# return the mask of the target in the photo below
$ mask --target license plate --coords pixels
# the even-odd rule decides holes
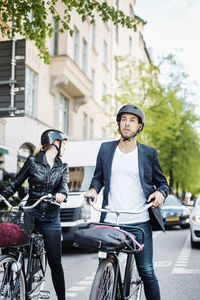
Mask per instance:
[[[181,219],[178,217],[170,217],[166,219],[168,220],[166,221],[170,221],[168,222],[173,221],[179,221]]]

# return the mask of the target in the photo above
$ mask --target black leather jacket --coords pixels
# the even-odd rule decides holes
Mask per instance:
[[[14,194],[24,182],[27,178],[29,185],[29,194],[28,203],[30,204],[34,202],[41,197],[45,195],[50,193],[54,195],[57,193],[63,193],[67,199],[68,191],[68,179],[69,177],[68,166],[66,163],[62,163],[61,159],[57,156],[55,160],[53,166],[50,170],[50,167],[46,160],[46,156],[44,151],[40,151],[36,156],[29,156],[25,162],[22,168],[16,176],[13,182],[0,193],[6,198],[8,198]]]

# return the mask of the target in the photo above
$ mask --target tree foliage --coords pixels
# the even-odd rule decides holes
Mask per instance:
[[[10,24],[13,20],[13,35],[17,33],[29,40],[34,41],[41,55],[46,63],[48,63],[50,58],[48,50],[46,46],[46,38],[52,36],[53,30],[52,23],[48,21],[48,16],[49,14],[54,17],[57,23],[59,23],[59,32],[69,31],[72,36],[73,30],[71,23],[71,15],[75,10],[79,15],[83,22],[84,22],[88,17],[91,23],[95,23],[95,13],[99,15],[103,22],[108,22],[110,19],[115,25],[120,24],[129,28],[137,29],[137,24],[140,22],[146,23],[138,18],[131,18],[127,16],[121,11],[113,7],[108,5],[106,1],[88,0],[28,0],[24,1],[20,0],[14,0],[10,1],[0,0],[0,10],[1,14],[0,17],[5,24]],[[0,23],[0,30],[3,36],[11,37],[11,31],[9,27]],[[57,5],[61,3],[64,8],[62,18],[57,9]]]
[[[171,192],[176,188],[176,192],[190,191],[194,194],[199,192],[200,160],[200,139],[199,134],[196,128],[199,124],[200,119],[195,112],[195,107],[187,100],[190,94],[191,87],[187,76],[173,55],[170,55],[162,59],[159,66],[142,62],[137,63],[126,59],[119,58],[117,59],[123,63],[118,80],[118,88],[113,96],[108,96],[106,100],[107,104],[111,106],[110,112],[116,113],[116,108],[124,104],[135,104],[141,106],[145,112],[146,117],[144,130],[138,139],[152,146],[158,150],[161,163],[164,172],[169,180]],[[162,68],[166,63],[167,67]],[[160,71],[164,70],[164,74]]]

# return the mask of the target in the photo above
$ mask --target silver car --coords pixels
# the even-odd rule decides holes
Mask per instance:
[[[200,194],[199,197],[197,199],[193,209],[192,210],[190,216],[190,224],[191,240],[191,244],[192,248],[195,248],[196,246],[200,246]]]

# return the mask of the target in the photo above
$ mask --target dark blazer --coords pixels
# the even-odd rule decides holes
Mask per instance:
[[[139,174],[142,188],[146,199],[156,190],[161,191],[165,198],[167,197],[169,190],[168,184],[166,179],[162,171],[159,161],[156,149],[137,142],[138,148]],[[99,193],[102,188],[105,187],[103,197],[103,201],[102,205],[103,207],[108,204],[108,196],[110,188],[111,168],[114,155],[117,145],[118,147],[119,139],[118,141],[114,141],[103,143],[100,148],[97,158],[96,166],[93,178],[90,187],[95,189]],[[150,208],[149,211],[152,228],[155,230],[160,229],[165,230],[160,211],[159,207],[155,208]],[[102,213],[101,218],[101,223],[105,218],[105,213]],[[134,200],[134,194],[133,196],[133,202]]]

